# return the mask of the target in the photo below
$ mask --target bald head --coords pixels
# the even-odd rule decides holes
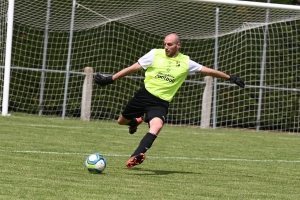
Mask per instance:
[[[178,34],[174,33],[171,33],[167,35],[166,38],[168,37],[169,38],[173,40],[175,44],[176,42],[177,44],[182,42],[181,41],[181,40]]]
[[[176,57],[178,54],[179,48],[180,50],[181,44],[180,38],[177,33],[172,33],[170,34],[169,34],[165,37],[164,42],[166,56],[171,57]]]

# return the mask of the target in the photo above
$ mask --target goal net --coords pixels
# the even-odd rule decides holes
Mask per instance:
[[[233,127],[298,132],[300,131],[300,67],[300,11],[282,6],[282,10],[271,3],[268,9],[262,6],[224,4],[205,1],[161,0],[152,1],[138,0],[101,0],[97,1],[87,0],[67,1],[51,0],[27,1],[16,0],[15,5],[9,103],[9,112],[23,112],[33,114],[61,116],[65,112],[66,117],[80,117],[82,87],[85,76],[84,67],[92,67],[95,73],[112,74],[134,63],[142,56],[153,48],[163,48],[163,39],[168,33],[177,32],[182,38],[182,53],[189,55],[191,59],[208,67],[217,69],[243,78],[248,88],[244,90],[226,81],[218,79],[215,83],[216,95],[214,105],[211,105],[211,126],[222,127]],[[143,84],[143,72],[141,71],[105,87],[93,86],[91,118],[95,120],[116,120],[123,109],[126,103]],[[205,86],[204,77],[200,75],[188,77],[171,104],[167,124],[200,126],[201,118],[202,95]],[[0,61],[3,66],[4,56],[3,46],[6,33],[3,29],[8,1],[2,1],[0,11],[0,40],[1,50]],[[3,67],[0,68],[1,82],[3,79]]]

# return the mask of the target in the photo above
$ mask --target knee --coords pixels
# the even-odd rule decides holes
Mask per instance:
[[[131,121],[129,120],[128,120],[122,116],[119,116],[118,120],[117,121],[118,124],[121,125],[125,125],[129,123]]]
[[[150,132],[157,135],[161,130],[163,126],[163,124],[162,120],[158,118],[153,118],[155,119],[151,120],[149,126],[150,124],[150,128],[149,132]]]
[[[122,122],[120,118],[118,118],[117,122],[119,125],[123,125],[121,124]]]
[[[155,123],[153,127],[159,132],[160,132],[163,126],[161,123],[157,123],[156,125]]]
[[[150,133],[157,135],[159,134],[162,128],[162,126],[160,125],[154,125],[150,127],[149,130]]]

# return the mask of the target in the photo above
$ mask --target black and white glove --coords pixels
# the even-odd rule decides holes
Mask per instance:
[[[105,76],[98,73],[98,74],[95,75],[94,79],[95,83],[101,86],[104,86],[114,83],[114,79],[113,81],[112,76]]]
[[[243,88],[245,88],[245,84],[243,80],[240,78],[233,75],[230,75],[230,78],[228,80]]]

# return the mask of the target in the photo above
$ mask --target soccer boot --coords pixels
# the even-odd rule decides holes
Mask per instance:
[[[138,125],[133,127],[129,127],[129,132],[130,134],[134,134],[137,130],[137,128],[143,121],[142,117],[138,117],[140,118],[136,118]]]
[[[139,153],[141,154],[133,156],[126,162],[126,166],[129,168],[131,168],[135,166],[135,165],[139,165],[140,164],[145,160],[146,156],[144,153]]]

